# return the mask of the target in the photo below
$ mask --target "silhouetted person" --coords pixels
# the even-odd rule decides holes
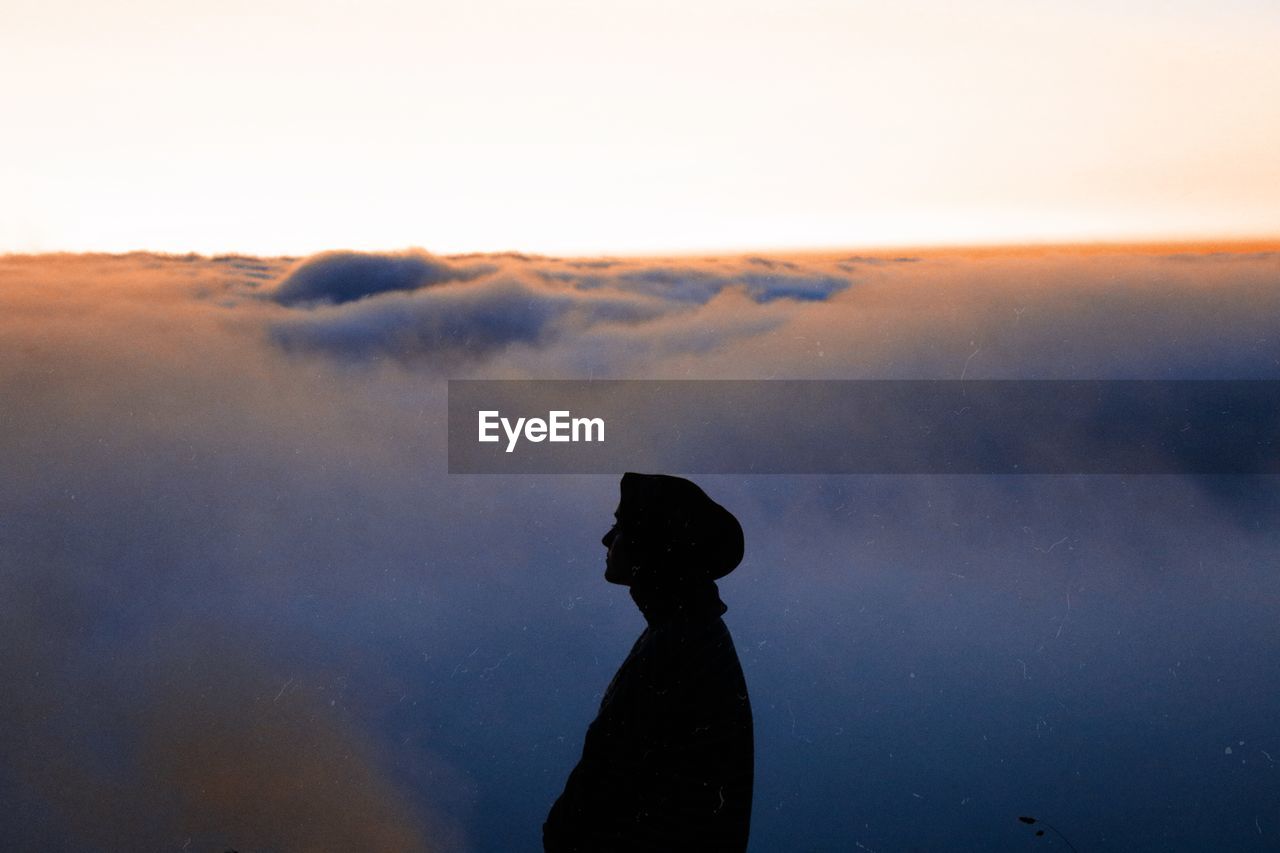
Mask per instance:
[[[588,727],[582,755],[542,828],[547,853],[613,853],[617,851],[697,851],[704,853],[746,850],[753,782],[753,737],[751,712],[744,677],[728,630],[721,617],[726,610],[714,582],[736,568],[743,555],[743,533],[736,519],[692,482],[675,477],[629,473],[623,476],[616,522],[602,540],[607,549],[605,580],[628,586],[648,625],[606,690],[596,720]]]

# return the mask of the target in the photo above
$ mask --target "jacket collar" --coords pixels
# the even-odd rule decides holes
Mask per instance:
[[[633,585],[630,589],[631,596],[649,625],[672,621],[709,621],[721,616],[728,610],[719,597],[716,584],[708,579],[697,582],[665,587],[643,586]]]

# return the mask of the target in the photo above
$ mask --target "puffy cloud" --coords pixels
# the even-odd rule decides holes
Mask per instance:
[[[740,280],[749,294],[755,301],[763,303],[783,299],[792,299],[806,301],[823,301],[850,286],[850,282],[846,277],[829,275],[823,276],[814,276],[752,273],[743,275]]]
[[[764,273],[748,270],[737,270],[726,273],[717,269],[701,269],[693,267],[659,267],[620,272],[615,280],[619,287],[673,300],[705,303],[726,288],[741,287],[755,302],[764,303],[780,299],[792,299],[808,301],[821,301],[849,287],[851,281],[844,275],[816,275],[790,272],[772,272]],[[758,267],[760,259],[754,259],[749,264]]]
[[[493,281],[480,284],[443,286],[420,293],[388,295],[339,309],[321,309],[274,323],[271,339],[287,351],[310,351],[351,359],[391,358],[407,363],[426,361],[437,365],[484,357],[512,346],[541,347],[571,331],[581,331],[599,324],[626,325],[646,322],[664,314],[668,309],[654,301],[632,298],[624,294],[587,296],[535,287],[514,281]]]
[[[273,322],[270,338],[288,352],[312,352],[356,360],[390,358],[405,363],[448,365],[491,356],[512,346],[543,347],[550,342],[600,327],[613,327],[624,337],[632,327],[699,310],[726,292],[739,292],[755,303],[824,301],[851,286],[849,277],[826,268],[808,269],[795,262],[758,258],[703,261],[676,266],[638,261],[550,259],[514,254],[463,257],[451,261],[416,252],[393,254],[346,253],[327,253],[299,262],[269,296],[283,306],[305,309]],[[699,342],[672,351],[704,350],[715,347],[715,325],[702,334]],[[741,327],[725,330],[732,338],[744,328],[761,328],[761,318],[751,318]]]
[[[409,291],[455,281],[467,281],[492,272],[493,267],[488,265],[460,266],[420,251],[411,251],[394,254],[379,254],[348,252],[328,252],[305,259],[292,269],[270,295],[275,302],[289,306],[345,303],[388,292]]]

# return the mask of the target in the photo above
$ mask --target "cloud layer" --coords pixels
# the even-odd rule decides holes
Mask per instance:
[[[540,822],[574,760],[602,689],[642,625],[628,598],[601,582],[601,536],[618,495],[614,477],[451,477],[445,472],[446,378],[1280,378],[1278,255],[1030,252],[643,260],[328,254],[309,259],[133,255],[0,257],[0,595],[9,608],[0,630],[0,784],[15,820],[0,823],[5,849],[403,849],[501,851],[536,847]],[[721,586],[756,708],[758,767],[753,843],[761,849],[1006,849],[1026,841],[1014,816],[1034,812],[1068,832],[1077,846],[1242,848],[1273,832],[1270,730],[1280,707],[1267,690],[1277,588],[1274,490],[1228,478],[711,477],[702,485],[740,517],[748,536],[748,560]]]
[[[543,348],[552,341],[576,337],[587,330],[644,326],[646,332],[660,333],[663,320],[693,313],[724,294],[738,294],[757,304],[776,302],[822,302],[851,286],[852,278],[823,266],[811,270],[794,263],[764,267],[761,259],[656,266],[619,261],[582,262],[508,255],[447,261],[419,252],[383,254],[326,253],[300,262],[264,296],[283,306],[299,309],[272,325],[272,340],[288,351],[312,351],[350,360],[389,358],[402,362],[449,367],[511,349]]]

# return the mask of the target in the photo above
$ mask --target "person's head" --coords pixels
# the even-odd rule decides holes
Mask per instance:
[[[672,476],[626,473],[621,480],[621,499],[615,514],[615,523],[601,540],[607,549],[605,578],[610,582],[629,586],[675,586],[704,579],[715,580],[731,572],[742,559],[744,546],[741,527],[734,516],[707,496],[703,490],[689,480]]]

